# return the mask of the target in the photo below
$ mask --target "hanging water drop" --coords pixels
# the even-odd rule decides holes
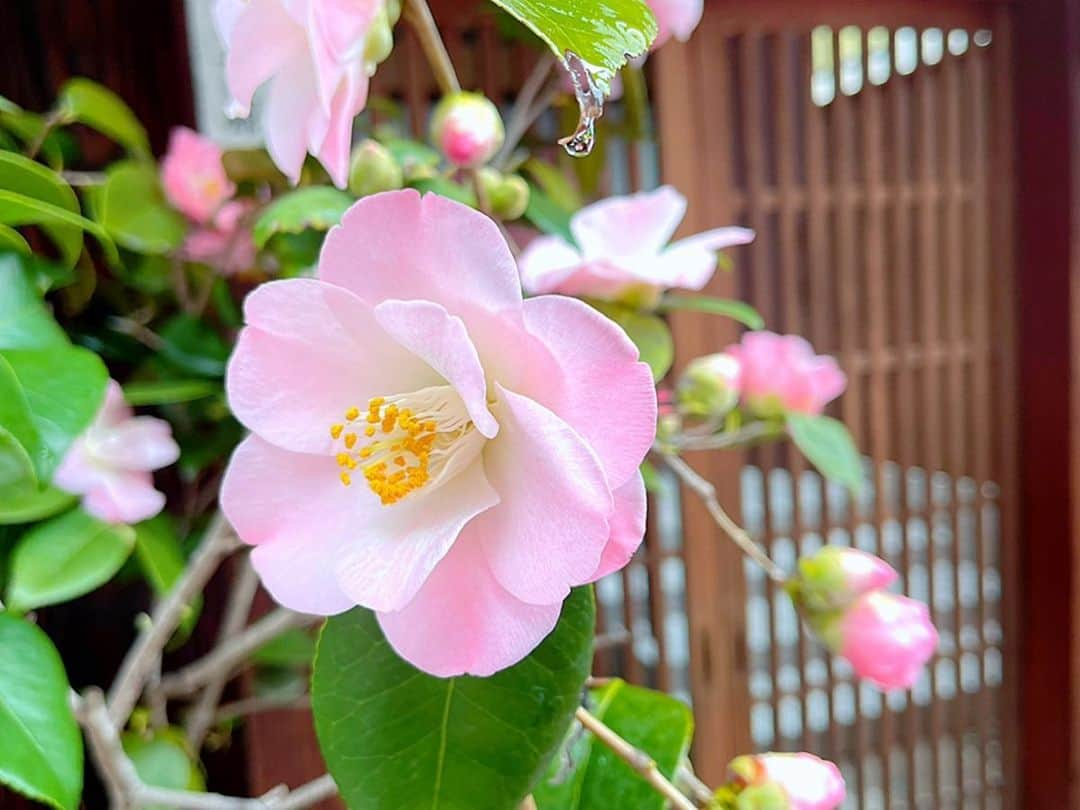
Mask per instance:
[[[559,140],[568,154],[574,157],[584,157],[590,154],[595,143],[595,123],[604,113],[604,92],[596,79],[597,69],[587,63],[573,52],[567,51],[562,62],[570,75],[579,109],[579,121],[574,133]]]

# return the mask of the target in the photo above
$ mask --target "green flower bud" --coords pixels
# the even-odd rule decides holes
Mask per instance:
[[[352,154],[348,186],[352,193],[361,197],[385,191],[400,189],[404,183],[402,168],[390,152],[382,145],[371,139],[366,139],[356,146]]]
[[[489,167],[484,167],[478,173],[478,178],[486,198],[491,213],[502,220],[514,220],[521,217],[528,206],[531,191],[525,180],[516,175],[504,175]]]
[[[677,388],[678,403],[681,410],[687,414],[704,418],[724,418],[739,402],[738,380],[739,362],[731,355],[720,353],[695,359],[688,365],[678,383]]]
[[[786,793],[782,787],[774,783],[765,784],[746,788],[736,797],[734,810],[789,810],[790,804]]]
[[[394,45],[392,29],[397,17],[391,15],[387,4],[382,4],[378,10],[369,30],[364,49],[364,60],[369,70],[373,71],[375,67],[389,57]],[[400,5],[398,5],[398,15],[400,15]]]

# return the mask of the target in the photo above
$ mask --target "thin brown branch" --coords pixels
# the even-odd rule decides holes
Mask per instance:
[[[222,621],[217,642],[218,647],[226,646],[231,639],[242,631],[247,622],[259,584],[259,579],[246,554],[238,562],[229,598]],[[215,718],[215,713],[229,676],[228,672],[220,671],[208,681],[188,715],[186,723],[186,734],[193,751],[198,751]]]
[[[108,712],[113,724],[118,727],[125,723],[136,705],[163,649],[182,620],[186,608],[203,589],[224,558],[236,548],[238,543],[227,521],[219,512],[212,519],[205,536],[184,572],[166,597],[154,610],[151,619],[129,651],[109,692]]]
[[[685,760],[677,769],[675,777],[676,784],[687,793],[694,802],[701,807],[707,807],[714,797],[714,791],[698,778],[689,762]]]
[[[255,696],[221,704],[217,709],[214,718],[214,724],[220,724],[243,717],[268,711],[297,710],[310,708],[310,697],[307,693],[282,697],[266,696]]]
[[[405,0],[403,12],[406,19],[417,33],[421,46],[434,74],[442,93],[446,95],[460,91],[461,87],[453,65],[426,0]]]
[[[554,55],[545,50],[538,59],[522,86],[507,120],[506,135],[503,145],[491,163],[498,170],[505,170],[514,151],[520,141],[535,120],[534,104],[547,81],[555,64]]]
[[[192,694],[215,679],[231,675],[251,654],[270,641],[290,629],[307,627],[321,621],[322,617],[300,614],[284,608],[279,608],[260,619],[207,655],[184,668],[163,678],[160,685],[160,692],[167,697],[178,697]]]
[[[633,769],[658,793],[665,798],[672,808],[679,810],[697,810],[696,806],[661,773],[653,759],[626,741],[583,707],[576,709],[576,719],[604,745]]]
[[[751,538],[749,534],[730,517],[720,504],[714,486],[695,471],[679,456],[666,452],[656,453],[688,488],[701,498],[710,514],[721,529],[731,538],[745,555],[759,565],[774,582],[783,583],[787,578],[785,572],[771,559],[763,548]]]
[[[692,432],[686,432],[669,442],[682,451],[697,451],[729,449],[752,446],[762,440],[779,437],[782,433],[776,426],[765,422],[756,422],[735,431],[719,433],[710,430],[707,434],[697,435]]]

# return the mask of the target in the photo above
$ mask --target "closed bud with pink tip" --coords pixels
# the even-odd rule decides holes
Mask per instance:
[[[488,162],[502,146],[505,135],[502,119],[495,105],[481,93],[457,92],[444,97],[436,107],[431,121],[430,138],[451,164],[463,168],[477,168]]]

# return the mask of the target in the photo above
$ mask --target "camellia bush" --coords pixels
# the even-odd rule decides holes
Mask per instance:
[[[643,60],[670,38],[689,38],[702,12],[702,0],[495,0],[509,31],[536,44],[536,67],[506,118],[484,95],[462,90],[425,0],[216,0],[233,116],[247,116],[261,87],[267,150],[227,151],[193,131],[177,128],[159,161],[132,112],[109,90],[79,78],[64,85],[52,110],[28,111],[0,98],[0,784],[59,810],[80,806],[85,767],[95,768],[113,808],[303,808],[339,793],[349,808],[466,810],[706,808],[829,810],[845,799],[839,769],[809,753],[749,753],[732,761],[727,784],[704,785],[688,760],[694,718],[677,699],[592,673],[595,609],[592,583],[626,565],[644,538],[647,483],[664,467],[705,502],[719,529],[784,588],[819,641],[880,689],[909,688],[938,642],[925,607],[888,590],[898,575],[880,558],[829,546],[785,572],[732,519],[683,454],[792,440],[826,477],[858,490],[863,464],[844,426],[822,412],[846,387],[843,371],[799,337],[770,334],[749,306],[698,293],[754,233],[724,226],[672,242],[688,202],[674,187],[588,202],[532,125],[552,104],[576,101],[581,118],[562,146],[579,157],[604,138],[603,103],[611,92],[641,95]],[[302,787],[248,799],[206,792],[201,753],[255,710],[309,704],[328,774]],[[116,578],[144,577],[155,598],[147,614],[130,617],[137,636],[111,684],[72,690],[61,655],[43,630],[51,607],[85,595]],[[442,92],[424,143],[390,128],[358,133],[370,83],[403,24],[415,27]],[[739,342],[670,375],[674,347],[663,315],[682,308],[738,320],[749,328]],[[216,646],[179,670],[162,664],[198,627],[206,584],[227,559],[233,575]],[[86,127],[115,142],[118,161],[89,167],[77,148]],[[229,679],[254,666],[245,700],[221,703]],[[280,606],[252,622],[248,617],[260,583]]]

